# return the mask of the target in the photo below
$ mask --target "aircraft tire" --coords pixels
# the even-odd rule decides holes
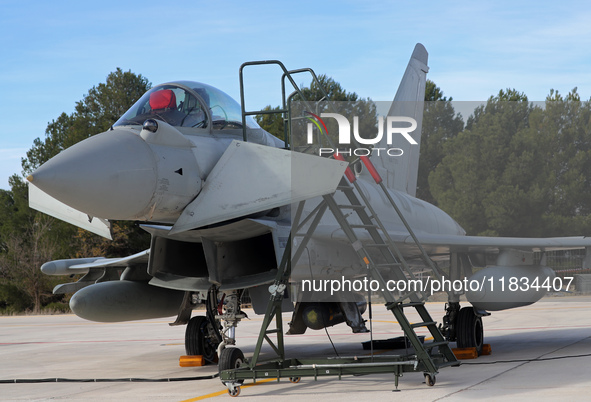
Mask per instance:
[[[206,362],[215,362],[217,350],[218,342],[216,338],[212,334],[215,329],[205,316],[196,316],[191,318],[186,328],[185,337],[185,349],[187,355],[202,355]]]
[[[462,348],[475,347],[479,355],[481,356],[483,344],[483,328],[482,319],[474,313],[473,307],[463,307],[459,312],[456,321],[456,326],[457,344],[458,348]]]
[[[223,349],[220,354],[218,364],[219,372],[226,370],[238,368],[245,364],[245,360],[243,352],[238,348],[233,347],[229,347]],[[241,384],[243,383],[243,380],[236,381]]]

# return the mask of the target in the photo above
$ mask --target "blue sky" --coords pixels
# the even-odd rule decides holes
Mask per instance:
[[[76,102],[118,67],[146,76],[153,84],[180,79],[196,80],[215,86],[239,99],[238,68],[246,60],[279,59],[289,68],[310,67],[335,79],[347,90],[375,100],[391,100],[415,44],[421,41],[429,52],[430,78],[453,100],[481,101],[507,87],[527,93],[530,100],[543,100],[552,88],[566,94],[575,86],[585,101],[591,97],[591,6],[585,1],[470,2],[352,1],[178,1],[166,3],[148,1],[107,1],[95,2],[0,0],[0,188],[8,189],[8,176],[21,172],[20,161],[37,136],[43,138],[47,124],[63,112],[72,113]],[[280,103],[279,74],[267,67],[256,70],[247,70],[247,107],[252,110]]]

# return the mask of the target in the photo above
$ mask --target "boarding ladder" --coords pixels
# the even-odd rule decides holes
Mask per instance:
[[[357,163],[363,163],[369,171],[409,233],[423,260],[433,271],[438,278],[441,274],[425,251],[368,158],[362,157],[350,163],[335,193],[322,196],[322,200],[308,213],[304,212],[305,200],[299,203],[292,220],[292,230],[274,282],[269,288],[270,297],[253,356],[240,368],[221,371],[220,378],[228,387],[230,395],[236,396],[243,379],[279,378],[289,377],[291,382],[297,382],[302,376],[322,376],[360,374],[383,373],[394,373],[396,388],[402,372],[423,371],[428,386],[435,384],[435,376],[442,367],[460,365],[441,332],[425,307],[426,293],[419,291],[413,291],[397,296],[387,290],[386,274],[388,279],[407,281],[417,279],[399,249],[391,238],[371,203],[360,188],[350,166]],[[373,354],[369,357],[310,359],[286,358],[284,348],[282,305],[285,291],[289,285],[292,263],[300,259],[326,210],[330,211],[367,270],[367,277],[380,283],[380,293],[388,310],[392,312],[413,349],[415,354],[399,356]],[[242,68],[248,65],[279,63],[284,71],[283,82],[287,77],[301,95],[291,76],[292,72],[308,71],[308,69],[288,71],[277,61],[244,63],[241,69],[241,93],[244,117],[258,112],[246,112],[244,106]],[[259,362],[262,347],[265,340],[277,354],[276,360]],[[421,322],[411,323],[404,312],[404,308],[414,308],[420,317]],[[426,328],[434,339],[424,344],[415,331],[419,328]],[[277,112],[287,114],[286,122],[290,119],[285,99],[285,88],[283,84],[284,106]],[[278,337],[275,344],[269,336],[274,334]],[[337,153],[334,158],[343,160]],[[294,249],[292,243],[297,245]]]
[[[343,204],[337,204],[334,194],[322,197],[363,263],[367,266],[368,276],[380,284],[380,292],[386,303],[386,307],[391,310],[408,340],[414,349],[418,360],[422,363],[428,372],[436,374],[439,367],[454,365],[458,363],[447,341],[425,307],[426,294],[422,290],[410,291],[397,297],[388,290],[382,272],[388,272],[390,279],[409,282],[417,280],[401,252],[391,238],[368,198],[360,188],[352,171],[347,167],[346,178],[343,177],[337,189],[344,195],[347,202]],[[356,163],[364,163],[367,168],[411,236],[415,246],[419,249],[423,260],[433,263],[423,248],[373,166],[368,157],[362,157]],[[426,326],[434,341],[423,345],[414,329]],[[414,308],[421,318],[421,322],[410,324],[403,310],[408,307]],[[431,357],[431,351],[437,347],[439,354],[443,356],[444,362],[437,365]],[[368,233],[371,240],[362,242],[354,229],[359,229]],[[348,223],[352,216],[357,216],[361,224]],[[433,272],[438,273],[437,268],[432,265]]]

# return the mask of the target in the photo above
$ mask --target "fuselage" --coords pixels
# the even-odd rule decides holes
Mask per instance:
[[[157,86],[148,92],[106,132],[91,137],[67,149],[50,160],[33,173],[29,180],[52,197],[92,217],[108,220],[131,220],[168,225],[173,225],[188,205],[198,197],[212,170],[233,140],[244,140],[240,105],[223,92],[204,84],[181,81]],[[399,191],[388,190],[416,234],[465,235],[464,230],[448,215],[437,207]],[[356,258],[351,259],[350,246],[339,244],[345,237],[334,218],[326,213],[317,230],[322,234],[309,245],[317,251],[311,254],[307,265],[358,266]],[[361,171],[357,178],[361,190],[370,202],[389,232],[404,235],[408,233],[382,191],[367,172]],[[253,120],[249,119],[246,126],[247,141],[271,147],[284,148],[284,143],[258,126]],[[285,206],[279,216],[258,215],[259,219],[273,221],[284,227],[289,224],[289,207]],[[319,200],[307,201],[307,210],[312,209]],[[416,252],[408,247],[409,255]],[[360,232],[360,238],[364,241],[364,234]],[[279,258],[282,250],[276,250]],[[252,172],[255,181],[257,172]]]
[[[183,210],[199,193],[206,178],[232,140],[243,139],[243,134],[240,107],[231,97],[213,87],[199,83],[183,81],[156,86],[148,92],[106,132],[88,138],[63,151],[38,168],[28,179],[32,183],[46,193],[67,205],[92,217],[108,220],[133,220],[173,224]],[[284,143],[261,129],[252,119],[247,119],[247,141],[269,146],[282,147]]]

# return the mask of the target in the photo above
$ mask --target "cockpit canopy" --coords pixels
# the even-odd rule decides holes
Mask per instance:
[[[206,128],[211,126],[214,130],[229,129],[242,129],[241,107],[235,100],[225,93],[218,89],[202,83],[189,81],[177,81],[156,86],[147,92],[116,122],[113,126],[142,125],[149,118],[161,120],[173,126],[181,127]],[[259,128],[258,124],[248,115],[246,121],[248,128]]]

